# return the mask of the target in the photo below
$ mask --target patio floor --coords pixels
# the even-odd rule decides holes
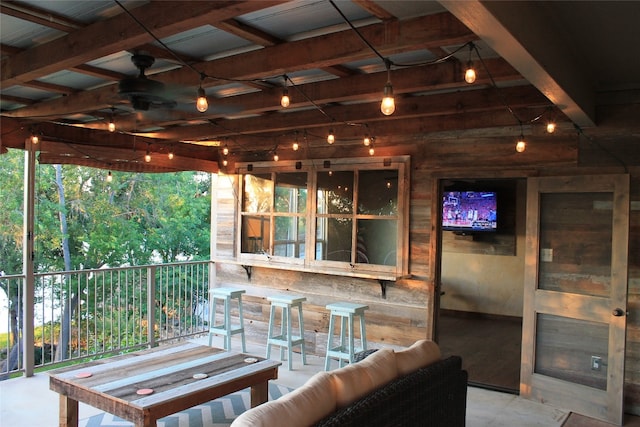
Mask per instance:
[[[568,416],[567,412],[553,407],[532,402],[515,395],[469,387],[467,406],[467,427],[488,427],[515,426],[526,427],[543,426],[547,427],[562,426]],[[0,382],[0,425],[15,427],[58,427],[58,394],[49,390],[49,376],[45,373],[39,373],[32,377],[26,378],[22,377]],[[294,352],[292,371],[288,371],[285,362],[279,371],[279,378],[275,382],[293,388],[299,387],[311,376],[324,368],[324,358],[315,356],[307,356],[307,365],[302,366],[300,355]],[[266,346],[247,341],[247,353],[264,357]],[[79,411],[80,421],[102,411],[81,403]],[[223,347],[222,340],[215,337],[213,346]],[[234,340],[232,345],[234,351],[240,350],[239,340]],[[272,358],[277,359],[280,353],[275,346],[272,350]],[[206,345],[209,340],[205,337],[193,341]]]

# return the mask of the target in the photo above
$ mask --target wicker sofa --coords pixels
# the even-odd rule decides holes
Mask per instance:
[[[399,426],[403,427],[420,426],[464,427],[466,416],[467,372],[461,369],[461,358],[453,355],[442,360],[437,344],[424,340],[417,342],[408,349],[396,352],[390,349],[372,350],[361,353],[358,362],[330,372],[319,372],[307,381],[303,386],[276,400],[271,401],[245,412],[232,423],[232,427],[288,426],[315,426],[319,427],[336,426],[346,427],[351,426]]]

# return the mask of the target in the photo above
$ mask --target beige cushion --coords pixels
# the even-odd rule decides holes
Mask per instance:
[[[441,353],[439,347],[435,342],[428,340],[418,340],[413,345],[406,349],[398,351],[395,353],[398,372],[399,375],[405,375],[415,371],[420,368],[428,365],[440,359],[441,357]]]
[[[267,402],[245,412],[235,419],[231,425],[233,427],[263,427],[286,426],[310,426],[336,410],[336,402],[332,379],[329,373],[322,371],[314,375],[301,387],[275,400]]]
[[[396,378],[398,374],[396,359],[394,351],[389,348],[384,348],[378,350],[371,354],[361,361],[357,363],[366,368],[367,373],[371,379],[374,388],[378,388],[386,384]]]
[[[346,407],[352,402],[369,393],[374,389],[373,381],[369,375],[365,366],[360,363],[354,363],[333,371],[332,370],[331,375],[336,393],[336,404],[338,408]]]

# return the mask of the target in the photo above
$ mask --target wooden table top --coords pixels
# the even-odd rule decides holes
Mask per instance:
[[[130,420],[140,416],[125,416],[131,412],[153,412],[156,419],[262,382],[277,378],[277,369],[281,362],[191,343],[164,346],[50,371],[50,388],[64,396],[90,405]],[[149,394],[140,395],[146,389],[154,390]]]

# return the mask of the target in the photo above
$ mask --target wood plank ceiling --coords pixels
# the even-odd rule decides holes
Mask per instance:
[[[394,1],[347,0],[176,1],[124,1],[61,2],[41,1],[1,1],[2,51],[0,105],[2,112],[0,150],[23,147],[31,134],[39,134],[41,163],[73,163],[113,170],[156,172],[194,169],[215,172],[220,168],[232,170],[235,162],[271,160],[276,151],[281,159],[324,158],[368,155],[362,137],[374,137],[377,154],[410,153],[418,143],[450,134],[460,137],[515,137],[522,134],[544,138],[541,125],[549,118],[559,123],[559,132],[575,132],[574,127],[594,127],[599,97],[607,94],[607,105],[638,105],[639,78],[611,60],[611,68],[599,69],[593,57],[589,74],[581,68],[588,46],[571,46],[572,55],[562,55],[564,46],[587,34],[589,29],[565,22],[577,16],[588,25],[604,2],[572,2],[572,10],[562,2]],[[119,94],[119,81],[139,74],[130,57],[144,52],[156,60],[145,72],[149,78],[163,83],[162,102],[156,102],[147,110],[134,109],[131,99]],[[629,56],[628,45],[637,50],[637,25],[633,24],[596,55]],[[638,2],[622,2],[605,10],[615,16],[599,22],[602,32],[636,15]],[[389,78],[398,108],[388,117],[379,112],[383,88]],[[195,109],[195,99],[199,86],[205,89],[210,106],[204,114]],[[479,74],[474,84],[464,82],[464,71],[470,58]],[[637,139],[637,126],[625,121],[622,133]],[[284,109],[279,101],[286,85],[292,103]],[[328,145],[326,138],[331,129],[337,142]],[[144,162],[144,153],[151,152],[153,162]],[[108,123],[113,120],[117,131],[108,132]],[[563,29],[564,39],[550,29]],[[230,148],[227,157],[222,152],[223,146]],[[297,140],[300,150],[291,148]]]

